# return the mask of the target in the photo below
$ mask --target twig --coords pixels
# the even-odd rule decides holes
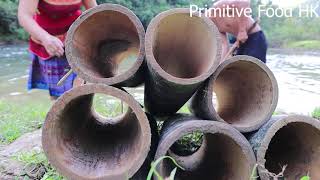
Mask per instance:
[[[229,58],[240,45],[240,41],[237,40],[230,49],[227,53],[223,59],[223,60],[222,62]],[[257,19],[248,30],[248,33],[252,31],[256,26],[256,25],[260,23],[260,19]]]
[[[73,71],[71,68],[59,81],[57,84],[57,86],[61,86],[65,81],[73,72]]]

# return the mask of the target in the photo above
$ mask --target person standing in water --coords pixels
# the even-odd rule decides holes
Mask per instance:
[[[266,57],[268,45],[265,35],[258,23],[251,17],[246,16],[245,13],[241,13],[240,17],[237,14],[232,17],[224,16],[211,16],[210,18],[216,25],[221,33],[223,45],[223,55],[227,54],[228,50],[228,43],[227,34],[230,34],[236,38],[236,45],[238,48],[236,51],[236,55],[247,55],[252,56],[259,59],[266,64]],[[238,12],[247,8],[250,8],[250,0],[221,0],[213,4],[213,8],[218,8],[222,9],[228,6],[238,10]]]
[[[57,85],[58,81],[71,69],[64,54],[64,42],[67,31],[71,25],[81,14],[81,8],[83,5],[87,9],[91,8],[97,5],[96,0],[20,0],[18,10],[18,19],[21,26],[30,34],[29,47],[32,62],[30,68],[28,83],[28,89],[48,89],[51,99],[55,99],[61,95],[66,91],[72,88],[77,75],[73,74],[67,78],[63,85],[59,86]]]

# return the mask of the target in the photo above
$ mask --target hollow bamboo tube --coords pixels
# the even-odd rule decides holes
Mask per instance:
[[[195,15],[191,18],[188,9],[172,9],[161,13],[152,20],[147,28],[145,45],[146,49],[146,56],[148,68],[148,73],[145,84],[145,108],[152,114],[158,116],[164,116],[173,114],[181,108],[190,98],[204,81],[214,72],[217,67],[221,57],[221,38],[218,30],[212,21],[207,18],[202,18]]]
[[[278,99],[278,87],[276,79],[270,69],[258,59],[248,56],[235,56],[221,63],[218,68],[209,80],[207,80],[203,88],[200,89],[194,96],[191,101],[190,109],[195,115],[204,119],[216,120],[221,122],[225,122],[230,124],[241,132],[249,132],[257,130],[268,120],[269,120],[277,105]]]

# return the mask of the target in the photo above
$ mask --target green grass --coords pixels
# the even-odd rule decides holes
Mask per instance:
[[[311,115],[312,115],[312,117],[320,120],[320,107],[316,107],[318,108],[315,108]]]
[[[25,133],[41,128],[45,118],[46,114],[52,103],[27,102],[17,103],[9,102],[5,100],[0,100],[0,143],[10,143]],[[18,154],[13,158],[21,162],[25,165],[25,171],[32,171],[32,173],[38,175],[40,180],[64,180],[49,163],[43,152],[30,152]],[[182,148],[182,154],[196,151],[201,145],[203,133],[195,132],[183,137],[174,145],[179,147],[181,151]],[[96,110],[103,115],[110,117],[118,115],[121,109],[121,105],[118,101],[114,101],[115,107],[103,98],[99,96],[93,101],[96,103]],[[320,119],[320,106],[312,112],[312,117]],[[182,113],[190,113],[186,105],[184,106],[178,111]],[[150,173],[158,174],[154,171],[157,163],[155,163],[150,170]],[[173,169],[171,178],[172,180],[177,169]],[[301,180],[308,180],[308,176],[306,176],[301,178]],[[27,175],[24,179],[30,179]],[[126,111],[126,106],[123,110]]]
[[[183,108],[182,106],[178,112],[179,113],[183,113],[190,114],[191,113],[188,107],[188,105],[184,105]]]
[[[29,175],[25,175],[24,179],[32,179],[51,180],[66,180],[62,176],[58,174],[54,168],[50,165],[44,153],[42,152],[36,152],[32,151],[34,152],[29,152],[18,154],[12,158],[26,165],[24,169],[26,174],[30,174]],[[33,177],[31,178],[28,176],[32,175]]]
[[[280,113],[276,111],[272,113],[274,114],[272,115],[280,115]]]
[[[291,48],[312,49],[320,49],[320,40],[308,40],[304,41],[300,41],[290,42],[284,46],[286,47],[284,48]]]
[[[172,157],[168,156],[164,156],[162,157],[161,157],[155,161],[151,163],[151,167],[150,169],[147,177],[146,180],[151,180],[153,175],[154,175],[158,178],[156,179],[163,180],[174,180],[175,175],[177,171],[177,168],[179,168],[183,170],[184,170],[183,167],[182,167],[179,165],[177,163]],[[161,176],[156,170],[157,165],[162,161],[164,160],[165,159],[171,160],[174,165],[176,166],[171,172],[169,177],[167,178]]]
[[[22,135],[28,132],[31,132],[42,127],[46,114],[49,109],[51,104],[31,102],[25,103],[27,102],[19,103],[12,103],[5,100],[0,100],[0,143],[4,143],[7,144],[12,142]]]
[[[45,117],[53,102],[30,102],[14,103],[6,100],[0,100],[0,143],[4,144],[8,144],[12,142],[27,132],[31,132],[42,127]],[[111,98],[99,95],[94,98],[93,102],[95,110],[101,115],[107,118],[111,118],[121,114],[122,106],[120,101],[114,98],[111,104],[106,98]],[[126,112],[127,107],[125,103],[123,107],[123,112]]]
[[[120,100],[121,99],[113,98],[113,97],[101,94],[96,94],[93,99],[93,105],[92,105],[95,111],[100,115],[106,118],[113,118],[118,116],[124,113],[128,110],[128,105]]]
[[[299,180],[309,180],[312,179],[308,176],[304,176]]]

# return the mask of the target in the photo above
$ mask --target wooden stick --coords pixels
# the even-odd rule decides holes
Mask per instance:
[[[65,81],[73,72],[73,71],[71,68],[59,81],[57,84],[57,86],[61,86]]]
[[[229,59],[229,55],[230,57],[236,49],[237,49],[240,44],[239,41],[236,41],[229,50],[223,59],[224,62],[228,57]]]
[[[239,47],[240,43],[238,40],[237,40],[229,50],[223,59],[224,62],[229,56],[231,56],[238,47]],[[260,21],[261,20],[257,19],[248,30],[248,33],[250,33],[256,26]]]

